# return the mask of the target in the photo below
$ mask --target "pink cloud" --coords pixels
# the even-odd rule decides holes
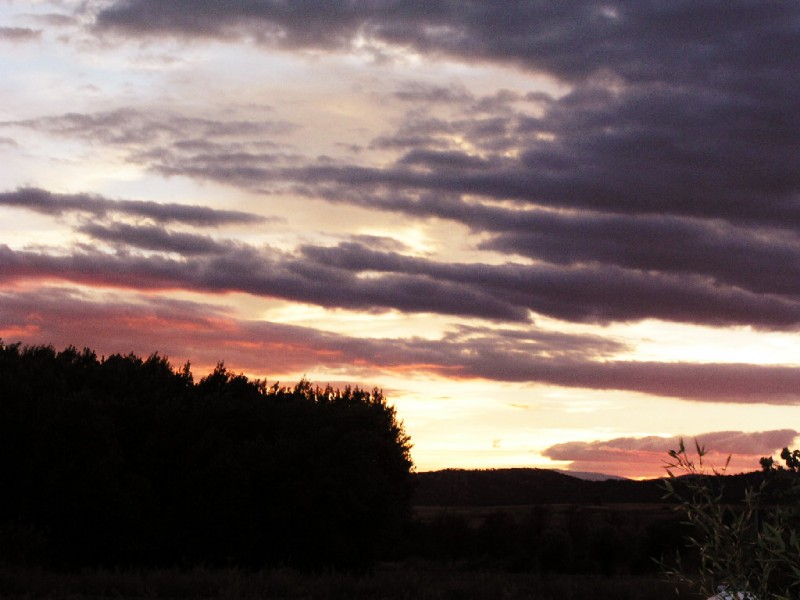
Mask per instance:
[[[544,451],[544,455],[554,460],[571,461],[569,470],[597,472],[628,477],[661,477],[667,474],[664,467],[669,451],[678,449],[681,436],[666,438],[654,436],[639,438],[628,437],[602,441],[582,442],[570,442],[554,445]],[[705,433],[694,436],[683,436],[687,449],[694,454],[694,439],[707,451],[702,463],[709,468],[723,469],[730,455],[727,473],[734,473],[758,470],[760,457],[771,456],[783,447],[791,445],[800,432],[790,429],[783,429],[759,432],[727,431]]]
[[[67,288],[42,286],[27,290],[20,284],[0,294],[0,335],[8,342],[87,346],[103,354],[135,352],[146,355],[156,351],[178,362],[189,361],[205,368],[223,360],[233,368],[256,374],[312,374],[316,370],[335,370],[352,377],[375,379],[386,373],[433,374],[454,379],[535,382],[586,389],[617,389],[701,401],[786,404],[800,403],[800,368],[778,365],[661,363],[608,360],[625,345],[599,336],[491,327],[455,327],[438,340],[405,337],[365,339],[312,328],[239,318],[231,309],[205,303],[173,300],[158,294],[110,292],[108,288],[90,293]]]

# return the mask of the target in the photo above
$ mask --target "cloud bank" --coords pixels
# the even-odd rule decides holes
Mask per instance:
[[[21,188],[15,191],[0,193],[0,206],[20,208],[47,215],[60,216],[70,213],[86,214],[94,218],[112,217],[118,215],[150,219],[160,224],[181,223],[196,226],[218,226],[230,224],[250,224],[264,222],[265,218],[254,214],[225,210],[217,210],[204,206],[133,200],[113,200],[94,194],[57,194],[38,188]]]
[[[68,138],[98,142],[125,151],[128,160],[165,177],[181,176],[268,194],[289,194],[395,213],[412,220],[449,219],[469,227],[477,248],[506,257],[506,264],[459,264],[413,259],[348,244],[333,248],[306,248],[288,259],[267,257],[267,267],[249,282],[193,283],[194,287],[268,293],[276,260],[300,276],[312,272],[326,282],[326,291],[288,292],[285,297],[332,306],[389,308],[524,322],[530,313],[584,323],[630,322],[649,318],[714,326],[747,325],[762,329],[797,330],[800,314],[800,151],[800,122],[793,50],[800,38],[800,8],[787,3],[766,10],[747,2],[699,5],[693,2],[591,2],[551,6],[541,3],[476,1],[430,5],[407,1],[332,4],[313,2],[159,2],[152,0],[111,1],[95,14],[94,33],[136,39],[149,36],[256,41],[256,48],[342,52],[389,47],[413,51],[433,62],[442,59],[507,66],[562,82],[563,94],[495,90],[481,96],[457,85],[404,81],[379,99],[409,106],[393,129],[375,133],[368,147],[382,156],[380,162],[363,153],[319,157],[290,146],[285,136],[304,127],[291,121],[190,117],[163,110],[144,111],[129,107],[102,112],[56,114],[4,124]],[[347,304],[346,289],[363,294],[364,303]],[[381,298],[373,284],[398,294],[396,302]],[[252,260],[248,250],[230,259],[232,267]],[[215,279],[213,265],[186,265]],[[373,283],[362,280],[366,267],[381,274]],[[168,272],[174,265],[155,265]]]
[[[682,437],[677,436],[669,438],[650,436],[641,438],[619,438],[605,441],[583,442],[570,442],[554,445],[544,451],[544,455],[558,461],[571,461],[570,470],[624,474],[641,477],[644,473],[651,477],[667,476],[665,468],[658,469],[657,465],[669,462],[668,451],[678,449]],[[703,458],[707,468],[723,469],[729,457],[728,473],[758,470],[760,457],[771,456],[784,447],[792,445],[800,432],[789,429],[756,432],[727,431],[705,433],[684,439],[688,452],[696,460],[692,438],[709,453]]]
[[[211,365],[222,359],[257,373],[269,368],[282,372],[333,370],[376,378],[382,373],[417,373],[465,380],[470,379],[547,384],[601,390],[615,389],[693,400],[794,405],[800,404],[800,369],[794,367],[721,363],[673,363],[612,360],[614,354],[626,348],[624,343],[593,335],[462,326],[451,329],[439,339],[391,337],[365,339],[312,328],[262,321],[244,320],[225,309],[207,304],[138,295],[133,300],[113,295],[97,300],[76,289],[42,286],[30,291],[7,291],[0,294],[0,336],[8,341],[21,337],[32,343],[68,344],[78,338],[102,352],[151,352],[154,344],[165,354]]]

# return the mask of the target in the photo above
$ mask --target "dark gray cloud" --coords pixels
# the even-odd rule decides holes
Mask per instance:
[[[345,369],[353,376],[375,377],[394,371],[434,374],[457,379],[534,382],[580,388],[625,390],[693,400],[800,405],[800,368],[784,366],[667,363],[615,361],[613,355],[627,348],[622,342],[598,336],[541,331],[472,327],[459,327],[447,332],[441,339],[401,338],[364,339],[310,328],[262,321],[241,320],[221,307],[147,296],[124,299],[91,297],[76,290],[41,287],[24,291],[9,289],[0,293],[0,335],[7,341],[20,339],[26,343],[44,343],[90,345],[102,352],[135,351],[146,355],[156,350],[169,355],[212,364],[223,358],[235,367],[260,372],[267,370],[303,371],[313,378],[314,369]],[[552,458],[577,460],[562,453]],[[726,446],[737,448],[727,436]],[[718,446],[718,437],[707,442]]]
[[[252,224],[267,221],[264,217],[245,212],[213,209],[205,206],[132,200],[113,200],[94,194],[57,194],[38,188],[21,188],[10,192],[0,192],[0,206],[16,207],[47,215],[59,216],[69,213],[86,214],[101,217],[117,214],[149,219],[159,223],[182,223],[199,226],[218,226],[232,224]]]
[[[631,269],[680,274],[706,275],[716,282],[732,285],[758,293],[797,295],[800,290],[800,238],[793,232],[780,228],[735,226],[725,222],[664,216],[637,216],[583,212],[568,214],[541,211],[511,212],[491,209],[486,211],[476,211],[465,217],[473,227],[499,232],[481,246],[485,248],[540,259],[557,264],[571,265],[588,264],[612,264]]]
[[[800,323],[800,301],[796,294],[789,297],[773,294],[756,293],[732,286],[727,286],[707,277],[683,274],[679,276],[655,271],[626,269],[609,265],[576,264],[568,266],[544,263],[532,265],[512,264],[499,265],[438,263],[427,259],[406,256],[399,253],[373,250],[361,244],[343,243],[335,247],[308,246],[302,249],[305,257],[327,267],[356,272],[400,273],[421,276],[471,287],[537,313],[569,321],[598,322],[631,321],[654,317],[666,320],[715,325],[749,324],[768,329],[796,328]]]
[[[767,329],[792,329],[800,325],[800,243],[792,232],[680,217],[632,217],[624,215],[550,212],[541,210],[512,210],[466,203],[456,199],[449,202],[405,202],[408,212],[458,219],[476,230],[495,233],[483,246],[547,261],[531,265],[448,264],[370,248],[362,243],[343,243],[336,247],[305,247],[301,255],[267,259],[262,267],[251,266],[260,252],[234,243],[225,248],[207,236],[166,231],[163,227],[92,223],[83,225],[82,232],[102,240],[151,250],[176,252],[198,261],[197,254],[207,254],[208,264],[189,264],[209,280],[202,282],[176,265],[147,264],[143,257],[127,256],[124,260],[135,262],[144,282],[150,280],[152,272],[174,272],[174,283],[159,275],[160,285],[175,288],[232,289],[267,296],[283,286],[282,296],[329,306],[369,309],[369,300],[377,302],[373,307],[526,321],[528,311],[565,320],[604,323],[651,318],[714,325],[748,324]],[[151,219],[160,224],[175,222],[206,226],[263,221],[253,214],[194,206],[110,199],[86,194],[64,195],[31,188],[0,194],[0,205],[21,207],[46,214],[58,215],[71,212],[99,217],[121,214]],[[127,265],[106,263],[123,258],[98,257],[116,279]],[[360,300],[347,299],[352,290],[360,290]],[[229,270],[222,283],[214,273]]]
[[[88,139],[114,145],[124,145],[145,144],[149,147],[163,142],[176,143],[206,143],[246,136],[257,136],[280,135],[294,130],[297,126],[286,121],[222,120],[188,116],[168,111],[151,110],[145,111],[129,108],[122,108],[117,110],[95,113],[72,113],[1,123],[6,126],[26,127],[55,134]]]
[[[388,196],[377,201],[384,202],[387,208],[423,218],[432,217],[456,220],[490,237],[480,244],[480,248],[542,260],[557,265],[581,266],[592,265],[615,265],[629,270],[705,276],[717,283],[727,284],[758,293],[796,295],[800,290],[797,286],[800,276],[800,236],[789,228],[729,223],[720,219],[704,219],[667,215],[630,215],[589,211],[559,211],[539,209],[512,209],[466,202],[455,196],[410,197]]]
[[[794,49],[800,39],[800,8],[790,3],[773,3],[768,10],[750,2],[715,3],[638,1],[592,2],[551,5],[538,2],[443,2],[432,5],[408,1],[329,5],[308,0],[290,4],[272,1],[216,3],[162,3],[151,0],[117,1],[97,15],[98,27],[141,33],[225,35],[240,27],[263,32],[263,38],[288,46],[342,48],[357,37],[411,47],[426,53],[444,53],[467,61],[486,60],[506,62],[568,81],[574,87],[566,96],[547,102],[544,116],[523,119],[509,132],[519,156],[484,172],[420,173],[400,169],[365,170],[356,166],[307,172],[321,180],[346,181],[353,177],[353,185],[378,184],[512,199],[551,206],[643,214],[675,214],[734,220],[758,220],[797,228],[800,215],[796,197],[800,182],[797,141],[800,137],[800,117],[794,109],[800,101],[800,91],[792,83],[795,70]],[[395,95],[429,103],[472,100],[454,88],[410,86]],[[468,129],[475,126],[471,119],[447,126]],[[429,167],[437,169],[442,159],[431,153]],[[499,133],[502,124],[494,119],[491,129]],[[399,139],[421,142],[407,135]]]
[[[332,308],[344,308],[368,311],[398,310],[527,322],[530,317],[526,309],[477,288],[421,275],[390,273],[377,278],[361,277],[347,271],[306,261],[273,249],[259,249],[231,242],[219,253],[197,256],[193,250],[180,259],[162,255],[146,256],[124,252],[111,254],[93,250],[77,250],[67,255],[14,250],[0,244],[0,281],[58,279],[89,284],[153,290],[178,289],[220,293],[234,291],[309,303]],[[175,250],[176,237],[163,234],[156,237],[153,229],[123,232],[136,236],[140,246],[160,244],[164,249]]]
[[[118,0],[97,13],[96,29],[129,36],[166,35],[249,38],[287,48],[349,49],[355,39],[410,48],[427,55],[503,63],[558,79],[566,85],[562,96],[516,90],[488,90],[482,97],[455,84],[399,83],[384,96],[410,109],[394,131],[376,132],[369,147],[395,156],[377,168],[366,152],[325,160],[290,152],[270,140],[291,129],[290,123],[201,119],[130,110],[46,117],[13,124],[128,148],[130,160],[166,176],[179,175],[262,191],[280,191],[400,213],[417,219],[444,218],[466,224],[481,239],[479,247],[509,256],[508,265],[449,265],[351,247],[309,249],[292,260],[297,273],[324,272],[328,286],[375,283],[414,283],[413,294],[400,294],[393,306],[402,310],[441,310],[426,295],[444,289],[450,297],[489,299],[499,304],[490,311],[468,310],[464,314],[520,319],[528,310],[566,320],[606,322],[655,318],[713,325],[743,325],[779,329],[796,329],[800,307],[800,88],[794,84],[800,28],[800,6],[789,3],[719,3],[631,1],[555,3],[516,1],[321,3],[314,1],[194,1]],[[450,315],[460,303],[447,302]]]
[[[619,92],[589,83],[560,98],[546,101],[544,114],[535,117],[521,109],[517,113],[488,115],[477,118],[446,118],[415,109],[394,133],[376,136],[372,147],[402,151],[394,165],[378,168],[363,164],[309,164],[296,170],[286,169],[269,175],[303,182],[308,193],[324,197],[338,190],[341,197],[395,195],[400,191],[412,197],[468,197],[474,202],[514,201],[521,206],[645,216],[670,216],[723,221],[741,225],[779,227],[796,231],[800,225],[800,210],[795,199],[800,187],[797,141],[800,137],[800,118],[793,109],[800,96],[751,97],[729,90],[659,86],[655,89],[635,87]],[[465,139],[473,147],[470,152],[452,145],[452,139]]]
[[[284,47],[347,48],[357,37],[410,47],[424,53],[444,54],[469,60],[503,61],[577,81],[605,69],[635,81],[669,81],[696,77],[712,70],[721,78],[734,76],[726,70],[733,64],[745,69],[756,64],[786,65],[796,42],[798,11],[792,3],[770,3],[768,11],[758,3],[744,2],[699,4],[686,0],[665,5],[656,1],[619,0],[556,4],[515,0],[500,4],[487,0],[422,3],[411,0],[332,4],[310,0],[293,2],[233,0],[222,5],[212,0],[187,0],[165,3],[154,0],[118,0],[97,14],[97,27],[138,34],[202,35],[224,37],[243,33]]]
[[[474,96],[467,89],[462,86],[454,85],[438,85],[415,81],[400,84],[394,93],[395,97],[401,100],[415,104],[420,103],[428,104],[435,103],[443,103],[447,104],[454,103],[461,103],[474,100]]]
[[[626,86],[620,92],[595,83],[580,86],[561,98],[544,100],[542,115],[521,108],[511,115],[504,110],[483,116],[444,118],[416,108],[394,132],[378,135],[372,147],[403,151],[395,165],[378,169],[363,165],[307,165],[299,173],[285,172],[284,176],[323,186],[340,185],[374,194],[388,188],[413,194],[466,195],[486,201],[513,200],[521,205],[642,215],[673,215],[751,224],[758,223],[798,230],[800,211],[795,199],[800,184],[796,143],[800,133],[800,120],[793,108],[800,98],[793,88],[765,97],[757,87],[750,94],[728,89],[714,90],[701,83],[691,86]],[[463,169],[443,168],[443,152],[446,159],[460,156]],[[469,151],[452,145],[453,138],[465,140],[474,147]],[[464,111],[472,111],[471,103],[465,103]]]
[[[333,246],[305,245],[290,253],[169,229],[162,224],[171,220],[214,225],[250,216],[199,210],[203,208],[107,200],[95,197],[52,196],[35,189],[28,194],[0,196],[0,205],[26,199],[21,205],[50,214],[83,210],[93,217],[115,211],[154,218],[157,224],[132,225],[116,222],[83,221],[75,226],[79,232],[114,246],[115,254],[78,248],[71,250],[14,251],[6,247],[0,254],[0,277],[36,279],[58,277],[71,281],[154,289],[185,289],[218,292],[234,291],[306,302],[322,306],[371,311],[396,310],[413,313],[430,313],[521,322],[529,322],[531,313],[569,321],[604,324],[654,318],[715,326],[748,325],[764,329],[797,329],[800,325],[800,302],[795,282],[781,279],[790,267],[775,269],[770,261],[797,255],[784,248],[764,243],[763,258],[752,262],[764,270],[761,282],[772,286],[758,291],[727,283],[722,275],[739,284],[736,270],[724,263],[725,252],[718,250],[719,277],[699,274],[703,268],[625,268],[612,263],[575,260],[520,264],[451,263],[407,255],[402,245],[367,237]],[[623,263],[629,259],[625,247],[612,247]],[[143,256],[137,249],[160,253]],[[628,251],[636,255],[635,243]]]
[[[97,26],[102,29],[107,28],[142,33],[173,33],[201,36],[229,38],[249,34],[264,42],[280,43],[286,46],[329,47],[346,48],[359,31],[364,18],[363,8],[353,3],[300,2],[294,3],[233,1],[222,5],[212,0],[203,0],[194,3],[126,2],[113,4],[97,14]]]
[[[157,226],[133,226],[118,223],[108,226],[97,223],[87,223],[77,229],[96,240],[108,242],[124,248],[130,247],[163,252],[172,252],[188,256],[201,254],[222,253],[226,247],[224,242],[218,242],[209,236],[170,231]]]

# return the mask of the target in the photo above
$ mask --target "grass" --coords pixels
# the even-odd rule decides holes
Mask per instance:
[[[32,599],[89,600],[108,598],[132,600],[144,599],[273,600],[564,600],[663,600],[679,598],[694,599],[699,597],[684,591],[677,596],[673,585],[655,577],[544,576],[494,571],[468,571],[437,565],[387,565],[367,574],[325,573],[311,574],[285,569],[251,572],[236,568],[214,569],[90,570],[74,573],[61,573],[36,569],[0,568],[0,600]]]

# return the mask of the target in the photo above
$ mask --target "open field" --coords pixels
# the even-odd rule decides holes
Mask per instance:
[[[620,576],[657,576],[660,570],[658,562],[663,560],[670,564],[677,551],[690,565],[694,558],[685,554],[685,531],[674,505],[648,503],[600,504],[564,504],[497,506],[416,506],[404,556],[408,558],[418,557],[433,561],[440,560],[460,561],[473,567],[523,573]]]
[[[653,600],[695,599],[699,597],[685,592],[676,595],[674,586],[656,577],[543,576],[495,571],[465,571],[455,567],[423,565],[385,565],[367,574],[322,573],[314,574],[282,569],[254,572],[237,569],[171,569],[114,571],[94,570],[75,573],[58,573],[40,570],[0,569],[0,596],[2,600],[35,599],[83,600],[109,598],[132,600],[144,599],[295,600],[597,600],[637,600],[641,598]]]
[[[517,521],[521,521],[537,510],[545,510],[553,521],[563,520],[565,514],[578,510],[587,515],[591,521],[601,521],[612,517],[623,516],[627,521],[634,520],[649,523],[673,519],[676,513],[676,504],[639,503],[631,502],[599,505],[570,503],[539,505],[531,504],[502,506],[413,506],[414,519],[424,522],[429,522],[446,515],[462,517],[468,520],[471,525],[478,526],[494,515],[500,513],[505,514]]]

